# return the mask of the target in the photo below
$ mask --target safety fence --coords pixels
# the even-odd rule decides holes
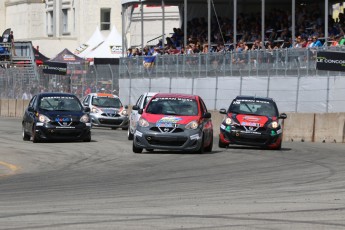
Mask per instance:
[[[211,108],[216,109],[229,99],[225,96],[231,92],[236,92],[236,94],[248,94],[274,96],[278,93],[272,93],[272,80],[279,78],[287,78],[291,80],[278,80],[281,85],[275,88],[283,92],[287,89],[294,92],[290,94],[301,100],[301,95],[316,93],[321,88],[325,96],[315,104],[323,104],[321,112],[334,111],[334,106],[328,103],[332,100],[342,101],[341,97],[345,98],[341,89],[336,91],[336,98],[332,96],[332,78],[342,77],[344,72],[326,71],[317,71],[316,66],[316,55],[318,50],[344,51],[345,47],[322,47],[318,49],[304,48],[297,49],[291,48],[270,50],[266,49],[241,52],[230,51],[218,53],[201,53],[186,55],[159,55],[151,57],[140,56],[120,58],[119,65],[94,65],[79,67],[70,67],[66,76],[44,74],[41,68],[37,69],[39,73],[37,79],[28,79],[21,71],[19,67],[5,68],[0,68],[0,82],[1,98],[23,99],[28,94],[34,94],[41,91],[68,92],[75,93],[78,97],[82,97],[88,92],[96,92],[101,91],[119,94],[127,104],[134,104],[138,94],[144,91],[189,92],[202,95],[204,91],[209,92],[206,96]],[[257,89],[252,86],[248,87],[247,82],[254,82],[251,78],[257,79],[257,84],[262,80],[266,86],[259,94]],[[314,81],[311,88],[305,88],[303,84],[309,85],[309,80],[304,81],[310,77],[321,77],[320,83]],[[299,111],[303,104],[290,104],[288,111]],[[297,99],[288,103],[299,103]],[[224,84],[224,80],[229,82]]]

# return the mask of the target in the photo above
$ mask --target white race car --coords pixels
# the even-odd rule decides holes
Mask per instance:
[[[144,109],[147,104],[152,97],[158,93],[155,92],[145,92],[139,97],[135,105],[133,105],[132,110],[129,116],[129,121],[128,136],[128,140],[133,140],[133,136],[137,125],[137,123],[141,115],[138,112],[139,109]]]

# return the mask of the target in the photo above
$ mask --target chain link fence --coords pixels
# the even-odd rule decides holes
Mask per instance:
[[[258,89],[247,88],[246,78],[251,77],[264,80],[266,88],[262,89],[261,94],[271,96],[273,91],[271,81],[275,78],[287,78],[283,84],[278,87],[280,92],[284,92],[284,88],[294,92],[299,97],[308,91],[317,94],[317,82],[312,90],[303,88],[303,78],[314,77],[325,77],[329,79],[318,84],[329,84],[319,86],[331,96],[330,88],[332,82],[329,77],[342,77],[344,72],[316,71],[316,49],[302,49],[289,48],[269,50],[265,49],[242,52],[227,51],[227,52],[205,54],[201,53],[188,55],[159,55],[152,57],[137,56],[128,58],[120,58],[119,65],[112,65],[108,64],[70,67],[66,76],[44,74],[41,68],[38,68],[38,77],[31,79],[23,75],[20,68],[0,68],[0,82],[1,98],[8,98],[21,99],[28,94],[32,95],[42,91],[63,92],[71,92],[82,98],[87,92],[97,92],[101,91],[120,95],[125,103],[130,105],[134,103],[140,93],[145,91],[184,92],[188,93],[201,94],[205,91],[210,91],[213,96],[206,95],[206,99],[212,104],[211,108],[218,108],[220,102],[228,100],[225,95],[234,92],[238,94],[259,94]],[[345,47],[321,47],[320,50],[344,51]],[[345,93],[339,88],[335,100],[342,101]],[[292,106],[298,111],[301,106],[296,104]],[[332,97],[325,101],[321,99],[319,103],[327,103]],[[229,77],[234,80],[227,84],[223,82],[229,81]],[[291,81],[287,79],[300,79],[297,81]],[[327,104],[325,108],[331,108]]]

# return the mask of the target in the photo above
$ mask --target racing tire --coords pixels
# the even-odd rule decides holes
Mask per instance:
[[[228,147],[228,145],[221,142],[221,140],[219,140],[218,145],[219,148],[224,148]]]
[[[212,135],[210,144],[205,148],[205,152],[212,152],[213,144],[213,135]]]
[[[30,135],[28,135],[25,131],[23,127],[22,129],[22,137],[24,141],[30,141]]]
[[[143,149],[143,148],[136,147],[133,141],[132,149],[134,153],[142,153]]]
[[[36,131],[36,127],[34,126],[33,125],[32,134],[32,142],[35,143],[39,143],[40,141],[39,137],[37,135],[35,129]]]
[[[199,154],[203,154],[204,152],[204,138],[203,136],[200,147],[196,152]]]
[[[134,136],[131,132],[129,127],[128,131],[128,135],[127,133],[128,137],[128,140],[133,140]]]
[[[83,139],[83,142],[91,142],[91,133],[90,131],[86,138]]]

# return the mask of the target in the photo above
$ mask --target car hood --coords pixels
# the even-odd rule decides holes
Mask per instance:
[[[253,126],[255,126],[264,127],[267,122],[267,121],[271,120],[275,120],[266,116],[257,115],[239,114],[233,114],[232,117],[236,119],[240,125]]]
[[[181,116],[171,115],[153,114],[144,114],[143,113],[142,118],[146,119],[149,123],[164,124],[180,124],[185,125],[194,120],[199,120],[199,117],[197,116]],[[158,124],[157,126],[159,126]]]

